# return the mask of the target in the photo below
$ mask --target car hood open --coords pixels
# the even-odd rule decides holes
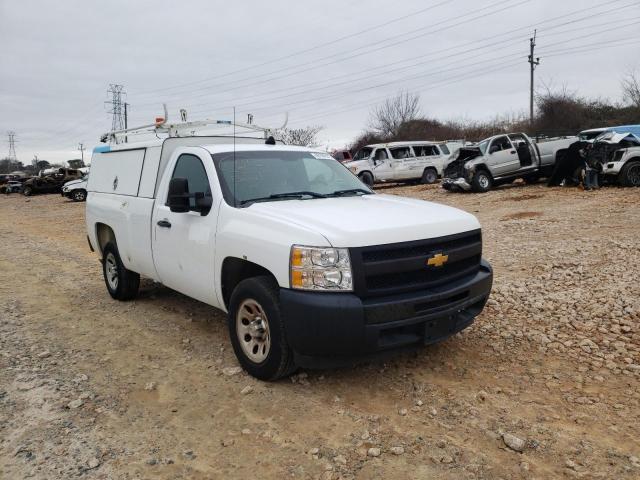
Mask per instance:
[[[252,204],[249,208],[263,216],[295,223],[303,227],[321,233],[334,247],[354,247],[385,244],[432,238],[468,231],[481,228],[475,216],[458,209],[430,202],[383,194],[319,199],[277,201]]]

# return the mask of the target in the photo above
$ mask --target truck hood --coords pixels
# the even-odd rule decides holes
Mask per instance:
[[[295,223],[304,228],[317,232],[325,237],[334,247],[359,247],[433,238],[481,228],[475,216],[454,208],[430,202],[383,194],[361,196],[303,200],[292,200],[257,203],[247,207],[262,216],[276,218],[280,221]]]

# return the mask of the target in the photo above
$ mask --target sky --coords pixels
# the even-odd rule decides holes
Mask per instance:
[[[178,121],[180,108],[186,108],[189,120],[209,119],[232,120],[234,106],[238,123],[253,113],[254,123],[271,128],[281,127],[288,115],[288,128],[321,125],[320,141],[324,147],[339,148],[349,143],[368,125],[371,109],[403,89],[420,95],[421,113],[441,119],[489,119],[499,115],[527,113],[529,98],[529,39],[537,28],[536,54],[541,60],[536,72],[536,89],[565,87],[585,96],[620,100],[620,81],[627,71],[640,67],[640,0],[398,0],[391,2],[353,0],[294,1],[142,0],[66,0],[62,2],[27,0],[0,0],[0,159],[8,153],[7,131],[16,131],[18,161],[28,164],[35,156],[54,162],[80,157],[79,143],[84,143],[86,160],[101,135],[111,129],[112,119],[107,106],[109,84],[122,84],[129,107],[129,126],[151,123],[168,106],[169,120]]]

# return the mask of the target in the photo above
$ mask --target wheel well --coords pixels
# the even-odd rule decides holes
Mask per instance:
[[[437,174],[437,170],[435,166],[428,166],[424,168],[423,173],[428,170],[432,170],[436,172]]]
[[[493,181],[493,177],[490,171],[487,167],[487,166],[483,164],[480,164],[475,167],[475,171],[477,172],[479,171],[483,171],[488,174],[491,178]]]
[[[265,268],[259,265],[249,261],[235,257],[227,257],[223,262],[221,273],[221,287],[224,304],[228,308],[231,295],[236,286],[243,280],[253,277],[265,275],[273,276],[271,272]]]
[[[373,173],[371,171],[365,170],[363,171],[362,171],[358,173],[358,177],[362,177],[365,173],[367,173],[371,175],[373,178]]]
[[[116,238],[114,233],[112,229],[108,225],[101,223],[96,223],[96,236],[98,243],[99,251],[101,256],[105,245],[111,241],[117,245]]]

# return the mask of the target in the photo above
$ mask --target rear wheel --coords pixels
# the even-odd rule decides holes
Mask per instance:
[[[631,187],[640,187],[640,160],[633,160],[625,164],[620,172],[619,177],[619,181],[622,186]]]
[[[492,188],[493,181],[489,173],[485,170],[478,170],[474,175],[472,182],[472,188],[474,192],[483,193],[488,191]]]
[[[372,187],[374,183],[374,179],[372,174],[369,172],[364,172],[359,175],[360,180],[367,185],[367,186]]]
[[[293,354],[287,342],[284,325],[280,310],[278,286],[274,279],[268,276],[260,276],[244,280],[237,285],[232,294],[229,305],[228,324],[231,341],[235,353],[242,367],[251,375],[259,379],[268,381],[277,379],[290,374],[295,370]]]
[[[421,182],[423,184],[432,184],[436,182],[438,178],[438,176],[437,171],[433,168],[426,168],[423,173],[422,175]]]
[[[534,175],[530,175],[523,177],[524,182],[528,184],[534,184],[539,182],[540,178],[540,176],[536,174],[532,174]]]
[[[74,190],[72,194],[72,199],[77,202],[82,202],[86,200],[86,195],[87,195],[85,190],[77,189],[79,190]]]
[[[130,300],[136,297],[139,289],[140,277],[138,273],[126,269],[122,262],[117,247],[111,242],[104,247],[103,254],[103,275],[107,289],[112,298],[123,301]]]

